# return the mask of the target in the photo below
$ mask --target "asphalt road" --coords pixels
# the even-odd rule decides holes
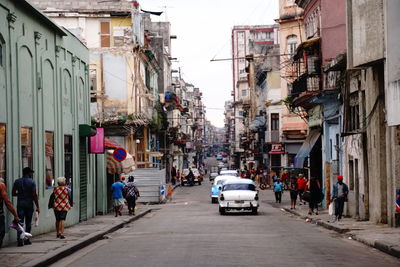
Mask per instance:
[[[348,240],[337,234],[298,219],[268,204],[273,202],[272,192],[263,191],[261,198],[263,198],[262,205],[258,216],[239,213],[224,216],[218,215],[218,204],[211,204],[209,196],[209,183],[205,182],[200,186],[177,188],[172,202],[165,205],[156,206],[160,208],[128,226],[112,234],[106,239],[98,242],[58,262],[54,266],[192,266],[349,266],[400,266],[400,261],[387,255],[352,240]]]

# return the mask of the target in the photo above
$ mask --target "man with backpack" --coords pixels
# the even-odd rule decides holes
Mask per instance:
[[[134,182],[134,178],[133,176],[129,176],[128,181],[125,186],[124,189],[124,195],[127,202],[128,203],[128,207],[129,215],[135,215],[135,212],[136,200],[140,195],[136,185]]]

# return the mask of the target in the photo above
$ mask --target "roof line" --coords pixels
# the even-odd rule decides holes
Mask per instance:
[[[15,3],[20,5],[24,8],[34,13],[33,16],[37,16],[38,18],[44,22],[54,30],[63,36],[68,36],[68,35],[64,30],[54,23],[54,22],[41,12],[32,5],[25,0],[15,0]]]

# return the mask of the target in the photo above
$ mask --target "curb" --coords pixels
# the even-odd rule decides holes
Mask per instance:
[[[400,245],[395,245],[387,243],[384,241],[370,241],[366,239],[355,235],[351,235],[352,238],[357,241],[364,244],[374,248],[392,256],[399,258],[400,258]]]
[[[320,219],[316,219],[308,216],[304,216],[295,211],[291,210],[287,208],[283,208],[285,211],[300,217],[300,218],[305,219],[310,219],[311,221],[311,223],[321,226],[327,229],[335,231],[342,234],[349,232],[351,230],[348,228],[343,228],[336,226],[333,225],[323,221]]]
[[[354,240],[381,251],[385,253],[395,257],[400,258],[400,245],[393,245],[384,241],[371,241],[350,233],[349,236]],[[291,210],[287,208],[281,208],[285,211],[294,215],[298,216],[303,219],[311,219],[311,223],[321,226],[327,229],[335,231],[341,234],[343,234],[347,233],[352,230],[348,228],[341,228],[330,224],[321,220],[317,220],[307,216],[304,216],[295,211]]]
[[[139,219],[152,211],[152,209],[148,209],[133,217],[132,218],[123,220],[121,223],[112,226],[104,230],[92,233],[78,240],[73,243],[60,248],[53,251],[43,256],[36,259],[23,264],[22,266],[26,267],[41,266],[48,266],[60,260],[61,259],[66,257],[83,248],[100,240],[106,235],[110,233],[114,232],[118,230],[124,226]]]

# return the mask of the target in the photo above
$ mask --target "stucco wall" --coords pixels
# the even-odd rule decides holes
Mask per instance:
[[[345,52],[346,48],[346,15],[345,0],[321,0],[321,34],[322,38],[321,42],[322,56],[322,65],[326,64],[329,59],[335,58],[339,54]]]
[[[5,79],[0,82],[0,99],[5,100],[7,104],[6,116],[0,116],[1,122],[7,125],[7,182],[9,193],[14,180],[21,176],[22,167],[21,136],[21,126],[31,127],[33,133],[32,154],[33,162],[31,167],[35,170],[34,179],[36,181],[41,208],[40,219],[40,226],[32,230],[34,235],[49,231],[54,228],[54,215],[52,211],[47,209],[47,203],[52,190],[46,186],[46,161],[44,132],[49,131],[54,132],[54,177],[65,176],[64,155],[64,135],[71,135],[73,139],[73,160],[72,187],[75,206],[69,213],[67,220],[67,226],[79,222],[80,203],[79,199],[80,189],[79,134],[79,124],[90,124],[89,107],[89,85],[88,68],[89,54],[88,50],[81,42],[71,35],[62,36],[61,30],[44,18],[23,7],[20,2],[5,0],[1,3],[8,8],[0,7],[0,34],[6,53],[2,74]],[[93,196],[95,181],[90,173],[87,182],[88,198]],[[90,217],[94,214],[92,199],[88,199],[87,211]],[[9,12],[15,15],[12,20],[7,20]],[[93,157],[87,156],[88,169]]]
[[[352,46],[353,53],[352,60],[354,66],[357,66],[381,59],[385,57],[384,52],[385,39],[384,36],[383,9],[383,0],[352,0],[352,10],[349,10],[349,13],[352,17],[352,25],[350,33],[353,39]]]

